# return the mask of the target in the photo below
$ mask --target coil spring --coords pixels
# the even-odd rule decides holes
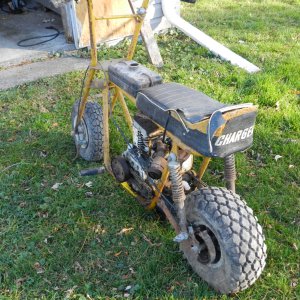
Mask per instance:
[[[147,136],[148,137],[143,137],[144,146],[149,148],[150,140],[151,139]]]
[[[138,130],[137,136],[138,134],[138,139],[137,144],[139,151],[141,154],[144,150],[144,142],[142,133],[139,131]]]
[[[137,145],[140,153],[145,152],[146,152],[146,147],[149,147],[149,141],[150,141],[149,137],[144,138],[144,137],[141,132],[142,131],[138,131],[137,135],[138,135]]]
[[[233,154],[230,155],[224,158],[224,180],[225,178],[227,188],[232,191],[235,192],[235,186],[236,174],[235,159],[235,155]]]
[[[224,174],[225,180],[235,180],[236,178],[235,158],[234,154],[228,155],[230,156],[225,157],[224,162]]]
[[[182,181],[182,177],[180,173],[180,164],[177,162],[171,162],[167,165],[169,166],[171,185],[172,183],[172,195],[173,201],[177,204],[181,204],[182,206],[184,205],[185,195],[183,186]]]

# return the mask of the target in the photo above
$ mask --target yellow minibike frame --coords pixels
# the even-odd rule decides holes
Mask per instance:
[[[123,19],[127,18],[135,20],[135,26],[133,35],[126,59],[131,61],[135,53],[138,40],[149,3],[149,0],[143,0],[141,8],[137,12],[130,15],[123,15],[103,17],[96,17],[94,13],[92,0],[87,0],[89,22],[91,53],[91,61],[88,69],[78,113],[75,129],[75,133],[83,117],[86,105],[95,77],[96,71],[104,71],[106,80],[102,82],[103,128],[104,131],[103,144],[104,166],[108,172],[112,174],[110,152],[109,123],[109,119],[113,112],[117,101],[119,102],[123,111],[125,119],[132,132],[132,119],[126,102],[125,97],[135,105],[136,99],[114,83],[110,81],[105,67],[106,63],[98,63],[97,56],[96,33],[96,21],[112,19]],[[162,209],[177,233],[181,232],[177,222],[163,201],[160,201],[161,194],[169,177],[169,171],[167,166],[163,172],[160,180],[154,192],[154,196],[150,202],[137,195],[126,182],[122,183],[123,188],[145,205],[149,209],[154,209],[157,205]],[[188,151],[195,156],[203,157],[197,176],[200,182],[211,160],[211,157],[206,157],[190,148],[184,144],[178,138],[167,131],[167,136],[171,138],[173,142],[171,151],[176,155],[180,148]],[[240,115],[256,110],[257,108],[255,106],[227,112],[222,115],[227,121]],[[197,129],[206,134],[209,119],[206,119],[196,124],[187,123],[188,129]],[[220,136],[225,126],[225,124],[216,131],[215,136]],[[112,94],[112,102],[109,101],[110,94]],[[130,0],[128,2],[133,10]],[[162,127],[157,124],[162,130]]]

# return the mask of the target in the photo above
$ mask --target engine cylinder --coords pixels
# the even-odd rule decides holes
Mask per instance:
[[[148,172],[149,176],[154,179],[160,179],[162,175],[163,170],[165,169],[167,165],[167,161],[165,157],[167,152],[168,152],[168,146],[165,144],[160,140],[156,142],[155,147],[156,149],[150,166]]]

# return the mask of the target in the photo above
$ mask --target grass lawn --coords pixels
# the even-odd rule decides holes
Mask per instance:
[[[70,114],[72,105],[79,95],[83,72],[76,72],[0,92],[0,299],[106,299],[123,298],[126,286],[131,286],[131,298],[144,299],[231,299],[226,296],[219,296],[193,273],[172,241],[174,233],[168,223],[160,221],[156,214],[144,211],[109,175],[89,178],[80,178],[77,171],[94,165],[79,159],[74,162],[75,151],[70,133]],[[253,209],[264,229],[268,251],[267,267],[255,285],[232,298],[235,299],[300,299],[299,263],[300,231],[299,175],[300,165],[300,99],[295,92],[300,90],[300,4],[298,0],[273,1],[199,0],[196,5],[183,4],[183,16],[201,29],[260,67],[263,71],[252,75],[221,61],[180,33],[174,30],[158,39],[165,66],[160,72],[167,81],[174,81],[200,90],[218,100],[228,103],[241,103],[252,102],[260,106],[253,147],[244,153],[237,155],[239,178],[236,189]],[[221,174],[223,162],[215,160],[204,178],[209,185],[224,185]],[[112,49],[101,48],[98,53],[100,58],[118,56],[124,52],[125,43]],[[123,144],[119,134],[112,129],[113,153],[121,152]],[[139,45],[136,59],[149,66],[143,45]],[[57,190],[51,188],[59,182]],[[121,123],[121,113],[117,117]]]

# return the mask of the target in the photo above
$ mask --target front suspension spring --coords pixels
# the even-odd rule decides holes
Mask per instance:
[[[170,178],[172,186],[172,195],[173,201],[177,204],[182,205],[180,204],[184,203],[185,197],[184,188],[182,182],[182,177],[180,173],[180,164],[181,163],[172,161],[168,165],[170,174]]]
[[[180,173],[180,163],[177,161],[172,161],[168,163],[168,165],[172,189],[172,198],[175,204],[177,209],[177,213],[179,220],[179,224],[181,231],[182,232],[186,232],[186,221],[185,204],[185,200],[186,198],[183,185],[182,182],[182,176]]]

